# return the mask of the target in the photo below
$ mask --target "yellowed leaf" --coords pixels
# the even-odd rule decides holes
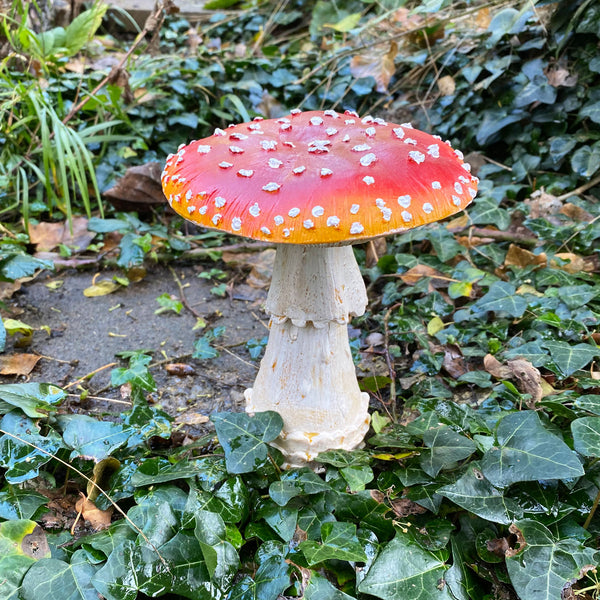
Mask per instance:
[[[394,60],[398,53],[398,46],[396,42],[391,42],[388,48],[375,46],[370,51],[355,55],[351,60],[350,65],[351,74],[356,78],[373,77],[376,82],[376,90],[381,93],[387,93],[389,83],[396,70],[395,64]]]
[[[427,325],[427,331],[428,335],[433,336],[444,328],[445,325],[441,318],[436,316],[429,321]]]
[[[553,259],[550,260],[549,265],[552,268],[564,271],[573,274],[586,271],[586,262],[584,258],[573,253],[559,253],[555,254]]]
[[[547,257],[545,253],[535,254],[514,244],[511,244],[506,255],[504,263],[505,266],[517,266],[521,268],[524,268],[529,266],[542,267],[546,266],[547,262]]]
[[[83,290],[84,296],[89,297],[95,297],[107,295],[114,292],[122,286],[113,281],[107,280],[102,280]]]
[[[92,501],[82,495],[82,497],[76,502],[76,510],[80,513],[84,520],[88,522],[94,531],[100,531],[106,529],[110,526],[112,517],[113,510],[112,507],[106,510],[99,510]]]

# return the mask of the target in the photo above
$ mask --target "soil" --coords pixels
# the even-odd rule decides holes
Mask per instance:
[[[225,298],[216,297],[209,292],[214,283],[197,277],[204,267],[197,265],[173,265],[172,269],[184,286],[187,304],[207,322],[207,329],[193,331],[197,318],[185,307],[179,315],[171,311],[160,314],[154,312],[160,307],[155,298],[166,292],[179,298],[179,289],[172,271],[166,266],[153,266],[142,280],[104,296],[86,297],[83,292],[98,274],[73,270],[41,274],[33,281],[23,284],[8,302],[3,314],[21,320],[36,329],[30,345],[25,348],[16,348],[17,336],[8,339],[5,354],[28,352],[43,356],[28,377],[0,376],[0,384],[27,381],[54,383],[75,394],[69,397],[70,408],[98,414],[103,412],[118,413],[127,408],[123,403],[123,391],[110,387],[111,362],[123,367],[128,363],[115,357],[121,351],[146,349],[153,354],[152,372],[157,384],[157,391],[149,398],[180,421],[196,425],[213,411],[244,409],[243,391],[254,381],[259,362],[250,357],[244,343],[251,338],[262,339],[266,334],[267,317],[260,307],[267,293],[258,289],[246,290],[250,300],[243,299],[243,285],[236,287],[236,294]],[[202,361],[191,359],[194,341],[209,329],[225,325],[225,334],[214,344],[221,346],[219,358]],[[193,375],[175,376],[167,374],[167,365],[181,363],[193,368]],[[81,387],[104,399],[89,398],[84,401],[79,398]],[[100,278],[109,280],[123,272],[101,271]],[[48,284],[63,282],[57,290]]]

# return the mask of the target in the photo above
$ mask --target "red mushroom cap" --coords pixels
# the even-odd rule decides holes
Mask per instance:
[[[294,111],[286,118],[254,121],[230,126],[225,131],[217,129],[213,135],[180,148],[177,153],[168,157],[162,176],[163,190],[172,208],[185,218],[204,226],[259,240],[295,244],[343,244],[399,232],[447,217],[465,208],[476,195],[477,181],[461,154],[439,138],[412,128],[410,124],[395,125],[373,117],[360,118],[353,111],[342,114],[327,110],[306,112]]]

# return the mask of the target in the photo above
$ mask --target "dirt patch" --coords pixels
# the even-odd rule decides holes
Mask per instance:
[[[249,338],[264,338],[266,317],[259,307],[265,295],[262,291],[251,300],[240,299],[240,294],[226,298],[217,298],[209,292],[213,284],[197,276],[202,267],[196,266],[175,266],[175,274],[185,286],[186,302],[207,321],[207,328],[225,326],[225,333],[218,343],[224,347],[217,358],[204,361],[192,360],[193,342],[207,330],[192,331],[197,318],[185,309],[179,315],[172,312],[155,314],[159,307],[156,298],[165,292],[178,296],[178,287],[171,270],[161,266],[152,267],[143,280],[105,296],[87,298],[82,291],[93,283],[94,272],[65,271],[58,273],[42,273],[35,281],[24,284],[8,303],[6,313],[36,328],[31,345],[25,349],[14,348],[15,339],[9,338],[5,353],[32,352],[43,356],[29,376],[28,381],[48,382],[65,387],[93,372],[99,371],[82,384],[91,395],[119,399],[118,391],[110,388],[110,368],[101,369],[111,363],[127,364],[114,357],[120,351],[145,349],[151,351],[154,361],[151,371],[159,389],[152,399],[172,415],[181,415],[187,411],[207,415],[216,410],[243,410],[243,390],[253,382],[259,363],[251,359],[244,345]],[[119,412],[124,409],[122,404],[93,400],[86,401],[85,410]],[[185,363],[193,367],[194,374],[182,377],[168,375],[165,367],[170,362]],[[14,383],[26,379],[6,376],[0,378],[0,383]],[[100,275],[104,279],[112,279],[113,272],[105,271]],[[63,283],[57,290],[51,285],[58,280]],[[74,395],[70,401],[76,404],[80,400]],[[76,392],[76,386],[71,386],[70,391]]]

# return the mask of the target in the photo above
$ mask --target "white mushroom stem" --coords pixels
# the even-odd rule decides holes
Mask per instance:
[[[277,411],[283,418],[284,428],[275,445],[282,450],[289,465],[296,466],[312,461],[319,452],[334,448],[353,449],[361,443],[369,425],[368,394],[360,392],[348,340],[347,325],[351,317],[363,314],[367,303],[366,291],[351,246],[324,247],[318,246],[280,245],[276,255],[273,276],[266,307],[271,316],[269,341],[253,388],[245,390],[246,410],[251,413],[268,410]]]

